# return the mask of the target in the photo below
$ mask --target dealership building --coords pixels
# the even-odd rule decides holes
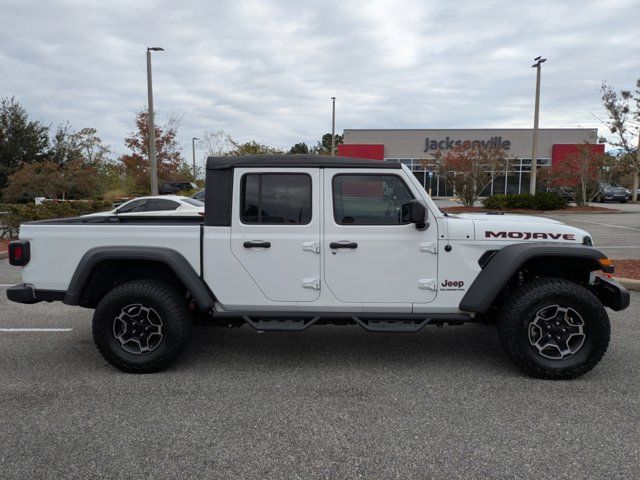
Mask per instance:
[[[485,188],[483,195],[489,195],[499,193],[528,193],[530,177],[533,135],[533,129],[499,129],[344,129],[343,144],[338,145],[338,155],[352,157],[370,158],[390,162],[399,162],[407,165],[427,190],[431,189],[433,196],[446,196],[452,193],[443,173],[439,175],[439,166],[434,157],[435,152],[445,153],[455,148],[467,149],[476,146],[494,146],[503,149],[507,155],[504,171],[494,177],[493,181]],[[547,128],[538,130],[537,164],[539,168],[550,168],[565,160],[567,156],[576,151],[578,145],[588,142],[595,151],[604,152],[604,145],[597,143],[597,129],[581,128]]]

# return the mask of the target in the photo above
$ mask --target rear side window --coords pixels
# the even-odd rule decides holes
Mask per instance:
[[[177,202],[169,200],[159,199],[151,199],[146,201],[146,206],[145,211],[169,211],[176,210],[179,205]]]
[[[401,206],[414,198],[406,185],[400,177],[393,175],[368,174],[356,175],[345,174],[333,176],[333,193],[334,217],[336,223],[343,225],[398,225],[403,224],[401,216]]]
[[[267,173],[263,174],[247,174],[242,177],[241,186],[241,219],[243,223],[252,224],[308,224],[311,220],[311,176],[304,174],[294,174]]]

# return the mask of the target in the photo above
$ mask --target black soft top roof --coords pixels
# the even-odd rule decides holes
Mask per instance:
[[[207,170],[224,170],[242,167],[293,167],[326,168],[369,168],[398,169],[402,167],[400,163],[389,163],[381,161],[368,159],[345,157],[335,157],[316,155],[280,154],[276,155],[254,155],[240,156],[208,157],[207,162]]]

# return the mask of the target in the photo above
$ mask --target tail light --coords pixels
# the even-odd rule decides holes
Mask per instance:
[[[29,262],[30,258],[30,245],[28,241],[23,241],[19,240],[17,241],[13,241],[9,243],[9,261],[11,265],[18,266],[24,266]]]

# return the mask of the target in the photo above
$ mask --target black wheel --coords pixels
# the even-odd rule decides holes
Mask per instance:
[[[97,348],[105,359],[120,370],[133,373],[148,373],[164,369],[182,352],[190,337],[193,319],[185,298],[169,285],[156,280],[137,280],[120,285],[105,295],[96,308],[93,318],[93,335]]]
[[[547,278],[533,280],[525,284],[504,303],[498,322],[498,334],[502,346],[520,368],[532,376],[548,379],[570,379],[578,377],[591,370],[602,358],[607,349],[610,337],[610,325],[608,315],[598,298],[586,288],[568,280]]]

